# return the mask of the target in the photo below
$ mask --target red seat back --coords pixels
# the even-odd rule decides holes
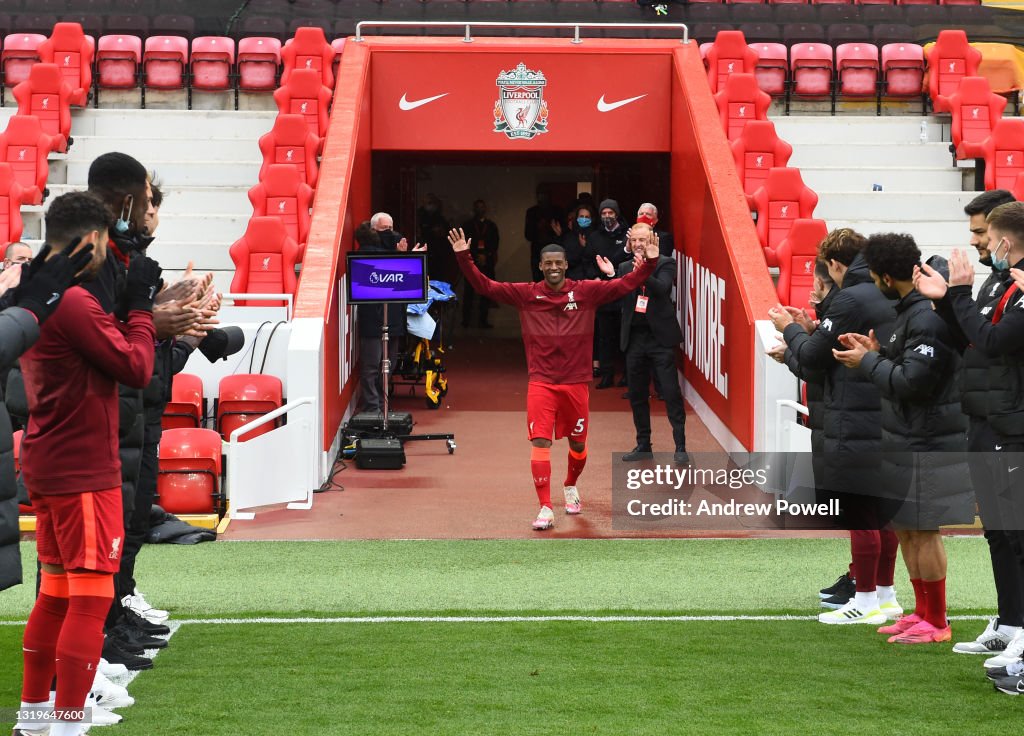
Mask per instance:
[[[263,162],[259,174],[260,179],[264,178],[269,166],[275,164],[287,164],[296,167],[303,181],[315,188],[318,175],[317,150],[320,141],[309,129],[304,118],[300,115],[278,115],[271,130],[259,139],[259,147],[263,156]]]
[[[793,84],[792,92],[799,96],[819,97],[830,96],[833,71],[833,51],[830,45],[822,43],[797,43],[790,48],[790,65]]]
[[[162,425],[165,430],[171,428],[197,428],[202,426],[204,416],[203,405],[203,384],[200,377],[192,374],[179,373],[173,376],[171,398],[166,407],[162,419]]]
[[[168,512],[177,514],[208,513],[215,511],[220,499],[221,459],[222,446],[220,434],[212,430],[191,428],[172,428],[163,431],[159,448],[159,469],[157,481],[157,502]]]
[[[332,72],[336,80],[337,80],[341,57],[343,53],[346,40],[345,38],[338,38],[331,42],[331,46],[335,54],[332,64]]]
[[[310,209],[312,205],[313,189],[303,182],[297,168],[286,164],[275,164],[268,167],[257,185],[249,190],[249,198],[253,206],[253,216],[272,216],[282,220],[289,235],[302,247],[307,240],[310,224]]]
[[[236,269],[231,285],[231,291],[237,293],[295,294],[296,285],[295,266],[299,256],[299,246],[288,234],[283,222],[275,217],[252,217],[244,235],[230,247],[229,252]],[[255,306],[283,306],[284,302],[254,301]],[[238,306],[248,306],[245,300],[238,302]]]
[[[335,81],[333,67],[335,51],[327,41],[323,29],[319,27],[304,26],[296,29],[294,37],[287,42],[281,52],[283,67],[281,82],[282,86],[287,84],[293,71],[299,69],[310,69],[320,72],[322,84],[330,89],[334,88]]]
[[[741,31],[719,31],[713,44],[708,50],[706,58],[708,69],[708,76],[712,94],[716,93],[723,88],[730,75],[734,73],[754,73],[758,62],[757,52],[748,46]]]
[[[155,89],[179,89],[185,86],[185,73],[189,60],[188,40],[181,36],[163,36],[152,36],[146,39],[144,48],[143,67],[145,75],[145,87]]]
[[[822,220],[814,219],[798,219],[793,222],[786,238],[781,242],[776,250],[776,257],[780,271],[777,286],[777,293],[782,304],[802,308],[807,307],[809,294],[813,286],[814,270],[819,244],[828,235],[826,223]]]
[[[920,45],[912,43],[893,43],[884,45],[881,52],[884,93],[889,96],[898,97],[917,97],[922,95],[925,65],[923,49]]]
[[[1024,170],[1018,174],[1011,192],[1017,201],[1024,201]]]
[[[43,132],[39,119],[33,115],[14,115],[9,119],[7,127],[0,135],[0,160],[10,164],[16,180],[26,192],[33,192],[25,203],[36,204],[42,203],[42,192],[46,185],[49,170],[48,155],[52,151],[61,149],[64,139],[59,136],[49,136]]]
[[[753,194],[753,207],[757,213],[756,229],[761,244],[766,250],[766,259],[770,265],[776,265],[775,250],[787,236],[794,221],[803,218],[811,218],[818,199],[817,194],[803,184],[799,169],[777,167],[770,170],[763,185]]]
[[[940,31],[936,42],[928,52],[929,92],[935,110],[941,112],[949,112],[948,97],[954,93],[965,76],[977,76],[978,66],[981,60],[981,52],[969,45],[965,31],[957,29],[948,29]]]
[[[1010,190],[1016,185],[1018,176],[1024,169],[1024,118],[1002,118],[993,127],[992,134],[983,142],[983,156],[985,160],[985,190],[1004,189]]]
[[[320,72],[310,69],[296,69],[292,73],[287,84],[280,87],[273,95],[280,114],[298,114],[303,116],[311,132],[322,140],[326,135],[329,118],[328,108],[332,95],[331,89],[323,85]]]
[[[33,115],[37,117],[43,132],[51,136],[61,136],[66,141],[70,134],[71,125],[70,100],[72,93],[59,67],[53,64],[36,63],[31,69],[29,78],[14,88],[13,93],[18,103],[18,115]]]
[[[738,138],[731,143],[731,147],[738,172],[746,194],[750,197],[761,187],[770,170],[775,167],[786,167],[792,152],[792,146],[777,136],[774,124],[769,120],[752,121],[746,125]]]
[[[138,71],[142,58],[142,39],[131,35],[106,35],[99,38],[96,59],[98,85],[103,88],[120,89],[131,89],[137,86]]]
[[[53,63],[59,67],[64,79],[72,91],[71,104],[84,107],[88,101],[88,96],[92,83],[92,67],[94,48],[85,35],[79,23],[60,22],[56,24],[50,37],[39,46],[40,60],[44,63]]]
[[[249,37],[238,40],[238,61],[239,89],[245,91],[267,91],[277,89],[277,75],[281,62],[281,43],[278,39],[270,37]]]
[[[191,84],[194,89],[213,90],[228,90],[231,86],[231,77],[235,56],[235,44],[232,38],[218,36],[202,36],[193,39],[190,58]]]
[[[987,79],[983,77],[964,77],[955,93],[949,97],[948,102],[952,117],[951,128],[951,135],[958,159],[975,158],[983,155],[982,145],[991,132],[994,125],[1002,118],[1002,114],[1007,102],[1006,98],[992,93]]]
[[[31,67],[40,60],[38,47],[47,40],[44,35],[33,33],[17,33],[6,36],[3,41],[3,47],[0,57],[3,67],[3,82],[6,87],[13,87],[28,79]]]
[[[753,74],[731,74],[723,87],[714,97],[728,139],[733,140],[741,134],[744,125],[751,120],[763,120],[767,118],[767,112],[771,97],[759,89],[756,78]]]
[[[261,374],[236,374],[222,378],[219,388],[217,419],[222,437],[227,441],[234,430],[278,408],[283,405],[283,388],[281,380],[276,376]],[[268,423],[239,437],[240,441],[245,441],[273,430],[278,422]]]
[[[25,191],[16,180],[13,169],[10,164],[0,161],[0,243],[5,244],[20,241],[23,230],[23,222],[21,212],[21,204],[28,204]]]
[[[758,60],[754,72],[761,90],[772,96],[781,96],[785,94],[788,75],[787,47],[780,43],[755,43],[749,45],[758,55]]]
[[[839,45],[836,49],[836,65],[839,84],[838,94],[846,96],[875,97],[878,90],[880,59],[878,47],[872,44],[862,43],[848,43]]]

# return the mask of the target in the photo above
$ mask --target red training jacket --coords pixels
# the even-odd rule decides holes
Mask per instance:
[[[592,356],[595,312],[599,306],[615,300],[640,287],[654,270],[659,258],[648,259],[642,267],[621,278],[609,281],[566,279],[561,291],[551,291],[545,281],[510,283],[492,281],[478,271],[468,251],[456,253],[460,268],[476,292],[486,298],[514,306],[519,310],[530,381],[558,384],[589,383],[592,379]]]
[[[103,310],[98,300],[81,286],[68,289],[55,313],[42,325],[38,342],[20,358],[29,407],[29,421],[21,449],[21,468],[30,491],[44,496],[77,493],[121,487],[121,472],[118,444],[119,413],[118,382],[134,388],[145,388],[153,373],[155,329],[150,311],[131,311],[125,325]]]

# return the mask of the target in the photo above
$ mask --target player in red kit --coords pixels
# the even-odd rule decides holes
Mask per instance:
[[[14,734],[48,733],[52,736],[77,736],[84,732],[81,712],[96,675],[104,639],[103,625],[113,597],[113,573],[118,570],[124,535],[118,443],[118,382],[144,388],[153,373],[154,352],[153,300],[159,286],[160,268],[154,261],[139,255],[129,266],[123,304],[127,318],[123,322],[103,308],[97,298],[83,287],[68,289],[56,312],[43,324],[38,341],[21,359],[30,414],[21,452],[22,471],[37,518],[36,542],[41,569],[40,591],[25,629],[22,706],[27,712],[47,705],[52,679],[57,676],[55,723],[18,722]],[[45,216],[47,240],[54,253],[94,245],[93,260],[86,270],[93,277],[106,259],[108,234],[113,218],[105,204],[90,194],[76,191],[54,199]]]
[[[544,280],[537,282],[503,283],[494,281],[481,274],[473,262],[463,229],[452,229],[448,237],[463,273],[475,291],[483,297],[516,307],[519,312],[528,367],[527,418],[528,438],[532,445],[530,465],[541,509],[532,527],[539,531],[553,527],[550,481],[551,470],[550,451],[552,440],[567,437],[569,442],[568,472],[563,486],[566,514],[580,514],[581,504],[576,483],[586,463],[589,416],[589,385],[592,378],[592,350],[596,309],[638,288],[654,270],[659,256],[657,240],[653,238],[644,254],[636,253],[634,271],[623,278],[611,281],[565,279],[568,264],[564,249],[556,244],[541,248],[539,266]]]

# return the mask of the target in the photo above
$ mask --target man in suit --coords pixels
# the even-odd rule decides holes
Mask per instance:
[[[626,355],[628,391],[636,433],[637,446],[623,457],[623,461],[636,461],[652,457],[649,387],[652,371],[658,377],[673,433],[675,447],[673,461],[681,466],[690,463],[685,444],[685,412],[675,364],[675,350],[683,340],[671,296],[676,277],[676,262],[668,256],[660,256],[654,271],[640,287],[623,297],[620,344]],[[628,233],[629,246],[634,252],[643,252],[650,242],[658,243],[658,239],[650,226],[644,223],[636,223]],[[619,264],[617,274],[620,278],[633,271],[632,261]],[[601,259],[598,264],[607,275],[611,269],[610,263]]]

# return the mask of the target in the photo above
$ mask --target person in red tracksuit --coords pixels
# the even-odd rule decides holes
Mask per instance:
[[[581,504],[576,482],[586,463],[589,414],[589,385],[592,378],[592,349],[596,309],[637,289],[653,273],[659,255],[657,239],[653,237],[644,255],[637,253],[634,260],[634,270],[623,278],[611,281],[565,279],[568,264],[564,249],[558,245],[545,245],[540,252],[539,268],[543,276],[540,282],[503,283],[493,281],[479,272],[471,257],[470,246],[462,229],[452,229],[448,236],[462,272],[476,293],[494,301],[515,306],[519,311],[528,367],[527,416],[528,438],[532,444],[531,467],[535,488],[542,508],[532,526],[539,531],[553,527],[550,482],[550,450],[553,439],[569,438],[568,472],[564,483],[565,509],[567,514],[580,514]]]
[[[22,471],[37,518],[37,550],[42,569],[40,591],[25,629],[22,705],[26,711],[47,705],[51,682],[57,675],[56,722],[50,724],[50,736],[76,736],[82,732],[81,712],[93,683],[103,644],[103,624],[113,596],[113,573],[118,570],[124,535],[118,445],[118,383],[143,388],[153,372],[155,331],[152,314],[153,299],[160,285],[160,269],[156,262],[140,255],[129,266],[125,292],[126,322],[121,323],[84,287],[69,288],[55,313],[42,327],[38,341],[21,359],[30,414],[21,452]],[[106,206],[92,194],[77,191],[54,199],[45,216],[48,243],[55,252],[90,245],[96,247],[88,271],[93,278],[106,259],[108,230],[114,219]],[[45,733],[44,725],[26,719],[19,722],[15,734]]]

